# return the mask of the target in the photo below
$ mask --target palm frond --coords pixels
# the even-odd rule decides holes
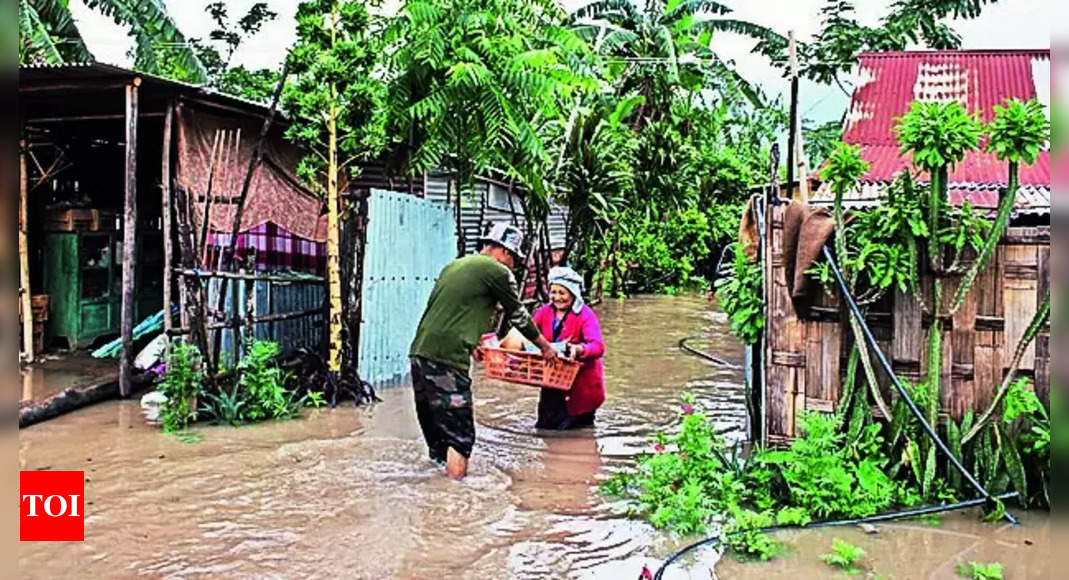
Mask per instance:
[[[684,0],[667,12],[663,18],[667,22],[672,22],[686,15],[714,14],[721,15],[731,13],[733,10],[729,7],[721,3],[710,0]]]
[[[643,15],[631,0],[596,0],[585,5],[572,12],[571,21],[576,22],[583,19],[616,20],[626,19],[632,22],[637,22],[643,19]]]

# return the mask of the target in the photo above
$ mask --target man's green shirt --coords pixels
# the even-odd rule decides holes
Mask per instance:
[[[470,369],[470,357],[480,338],[488,330],[497,304],[501,304],[507,320],[532,342],[539,336],[539,332],[521,302],[514,277],[509,269],[491,257],[479,253],[454,260],[442,270],[430,296],[410,349],[410,356],[418,356],[447,365],[465,373]]]

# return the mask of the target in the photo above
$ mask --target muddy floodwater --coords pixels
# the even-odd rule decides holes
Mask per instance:
[[[196,441],[183,441],[144,424],[137,401],[105,403],[20,431],[20,469],[85,470],[86,518],[83,543],[20,543],[19,578],[229,577],[239,578],[482,579],[637,578],[644,563],[653,567],[691,539],[670,537],[641,522],[624,518],[596,493],[595,483],[629,464],[647,446],[648,435],[675,422],[680,394],[692,391],[700,405],[715,412],[719,428],[730,438],[741,439],[746,419],[741,371],[719,368],[677,350],[679,339],[696,333],[707,337],[694,345],[741,364],[743,348],[729,335],[725,316],[697,297],[649,297],[599,305],[607,349],[605,364],[609,397],[594,429],[563,434],[534,431],[537,389],[475,379],[478,438],[468,480],[451,482],[427,459],[408,388],[380,392],[383,402],[373,407],[310,410],[299,420],[242,427],[195,427]],[[739,564],[705,549],[670,569],[664,579],[703,578],[720,578],[817,578],[835,574],[817,559],[835,536],[852,541],[870,552],[864,563],[885,578],[952,578],[956,561],[1003,561],[1009,578],[1047,577],[1049,521],[1031,514],[1020,528],[978,524],[974,515],[946,516],[938,527],[920,521],[882,525],[873,537],[853,529],[791,532],[780,536],[792,551],[772,564]]]

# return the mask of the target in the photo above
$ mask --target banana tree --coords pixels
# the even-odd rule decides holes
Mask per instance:
[[[194,49],[169,15],[163,0],[83,0],[86,6],[109,17],[117,24],[127,29],[136,42],[133,51],[135,69],[148,73],[200,84],[207,80],[207,74]],[[45,62],[55,64],[67,62],[83,62],[93,59],[73,21],[68,0],[20,0],[19,9],[20,44],[20,63]]]
[[[712,66],[719,78],[729,77],[738,85],[747,87],[747,94],[757,95],[736,72],[721,61],[711,49],[715,34],[723,32],[740,34],[758,40],[756,51],[766,54],[783,51],[787,44],[785,37],[754,23],[729,17],[733,11],[727,4],[710,0],[689,0],[647,1],[641,8],[632,0],[594,0],[575,10],[571,16],[572,25],[589,40],[601,34],[601,51],[611,66],[618,95],[639,94],[645,99],[636,114],[633,128],[638,129],[668,116],[677,90],[683,88],[693,91],[700,89]]]
[[[86,61],[92,58],[75,25],[68,6],[68,0],[19,0],[19,64],[61,63],[68,61]]]

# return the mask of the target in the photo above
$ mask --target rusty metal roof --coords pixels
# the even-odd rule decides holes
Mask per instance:
[[[953,205],[960,205],[967,201],[975,207],[994,210],[998,204],[1000,193],[1005,185],[972,183],[950,183],[948,189],[948,198]],[[1051,212],[1050,188],[1045,186],[1022,185],[1018,190],[1015,202],[1014,215],[1047,215]],[[884,196],[887,182],[877,181],[868,181],[860,184],[855,191],[844,196],[844,206],[849,209],[861,209],[878,204]],[[833,195],[825,182],[810,200],[815,205],[829,205],[833,200]]]
[[[147,84],[170,90],[174,92],[237,106],[254,114],[262,115],[269,109],[270,105],[212,89],[206,86],[177,80],[96,61],[84,62],[44,63],[19,64],[19,88],[50,83],[63,82],[74,86],[84,83],[88,85],[93,82],[110,80],[125,81],[138,77]],[[284,114],[279,110],[278,117],[285,118]],[[69,93],[71,89],[60,90]]]
[[[879,199],[878,191],[897,174],[910,167],[910,156],[901,154],[893,129],[899,117],[905,114],[913,101],[938,102],[958,101],[987,123],[994,117],[994,107],[1010,97],[1025,100],[1037,98],[1049,107],[1050,50],[1019,50],[934,51],[867,53],[860,55],[855,90],[844,124],[843,141],[861,146],[863,158],[871,165],[857,192],[847,196],[850,206],[866,205]],[[970,153],[950,171],[949,197],[954,204],[966,201],[980,207],[997,206],[998,191],[1006,185],[1007,167],[992,154],[978,151]],[[1021,187],[1017,194],[1017,213],[1050,213],[1051,159],[1048,150],[1041,153],[1035,164],[1021,167],[1019,176]],[[825,186],[813,197],[817,201],[830,201],[830,195]],[[927,176],[921,174],[920,181],[927,181]]]

